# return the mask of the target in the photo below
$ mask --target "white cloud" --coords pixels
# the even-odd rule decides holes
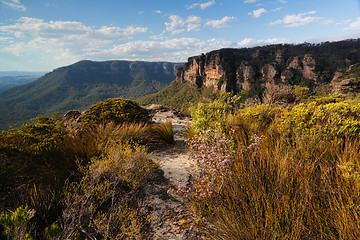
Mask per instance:
[[[155,13],[159,14],[163,13],[159,10],[156,10]]]
[[[245,47],[252,47],[261,45],[274,44],[284,43],[288,40],[285,38],[271,38],[263,40],[258,40],[251,38],[244,38],[244,39],[236,44],[238,48],[239,46],[240,48]]]
[[[104,59],[122,59],[133,60],[156,61],[170,61],[175,62],[186,61],[189,56],[197,55],[218,49],[231,47],[235,48],[242,47],[251,47],[261,45],[283,43],[287,41],[285,38],[274,38],[259,40],[248,38],[236,43],[222,39],[216,39],[216,38],[205,40],[201,40],[197,38],[176,38],[171,39],[148,41],[134,41],[118,45],[110,49],[96,52],[91,55],[85,56],[88,58],[101,60]]]
[[[245,0],[242,2],[247,3],[255,3],[259,1],[257,0]]]
[[[202,22],[201,18],[196,16],[190,16],[186,19],[187,27],[187,31],[197,31],[201,30],[198,28],[201,26],[201,22]]]
[[[10,8],[14,9],[18,11],[26,11],[26,7],[25,6],[21,4],[19,0],[0,0],[0,4],[1,3]]]
[[[196,16],[188,16],[186,20],[176,15],[171,15],[169,18],[170,22],[165,22],[165,32],[169,32],[173,34],[177,34],[186,31],[199,31],[202,21],[200,17]]]
[[[265,8],[259,8],[261,9],[253,10],[253,11],[248,13],[248,15],[249,15],[255,18],[258,18],[264,14],[268,12],[267,11]]]
[[[309,16],[316,13],[316,11],[309,11],[311,12],[302,13],[294,15],[285,15],[283,19],[279,19],[273,22],[270,22],[270,25],[279,25],[281,24],[285,26],[286,27],[296,27],[305,25],[320,19],[323,19],[320,17]]]
[[[77,55],[96,50],[121,39],[126,39],[136,34],[146,32],[148,28],[129,26],[125,28],[104,26],[100,28],[89,27],[80,22],[72,21],[52,21],[46,22],[41,19],[22,17],[15,24],[6,26],[0,26],[0,36],[12,36],[16,37],[17,42],[9,44],[7,47],[3,48],[3,51],[11,52],[15,55],[21,55],[22,53],[34,51],[43,50],[48,53],[61,54],[65,52],[71,53]]]
[[[351,19],[345,19],[347,20],[343,20],[336,23],[336,25],[347,25],[351,23],[352,22]]]
[[[205,24],[206,26],[210,26],[214,28],[220,28],[227,27],[227,23],[231,21],[232,20],[236,20],[236,17],[225,16],[225,17],[221,18],[223,19],[217,20],[207,20]]]
[[[182,62],[186,61],[189,56],[199,55],[199,54],[208,52],[216,49],[232,47],[236,47],[236,44],[222,39],[211,39],[203,41],[197,38],[175,38],[173,39],[168,39],[160,41],[136,41],[118,45],[108,50],[100,51],[86,57],[88,58],[101,60],[104,59],[123,59],[132,60],[155,61],[161,61]]]
[[[176,15],[170,15],[169,18],[170,22],[165,22],[165,27],[166,27],[165,31],[170,32],[173,34],[181,33],[182,32],[186,30],[183,28],[185,25],[185,20],[180,17]]]
[[[357,18],[357,19],[351,22],[350,22],[349,26],[344,30],[356,30],[360,29],[360,17]]]
[[[248,15],[254,17],[254,18],[258,18],[262,16],[264,14],[270,12],[274,12],[279,11],[283,9],[283,7],[278,7],[280,8],[277,8],[270,10],[269,11],[264,8],[261,8],[254,10],[253,11],[248,13]]]
[[[220,28],[228,26],[226,24],[231,21],[237,19],[234,17],[226,16],[221,19],[217,20],[209,20],[203,21],[200,17],[196,16],[189,16],[185,19],[182,18],[176,15],[172,15],[170,16],[169,17],[170,22],[165,22],[165,29],[163,33],[169,32],[174,35],[174,34],[178,34],[187,31],[200,31],[200,27],[203,26],[209,26],[215,28]]]
[[[198,7],[200,7],[202,10],[208,7],[215,5],[215,1],[213,0],[210,1],[202,3],[195,3],[189,6],[187,5],[186,7],[188,10],[191,9]]]
[[[270,12],[275,12],[279,11],[283,9],[283,7],[280,7],[270,10]]]

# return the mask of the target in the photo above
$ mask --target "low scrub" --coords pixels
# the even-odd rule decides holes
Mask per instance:
[[[2,177],[0,181],[0,233],[7,239],[141,239],[148,225],[148,216],[141,213],[138,204],[143,195],[142,189],[157,171],[158,166],[150,160],[145,144],[159,142],[173,142],[172,123],[168,122],[157,124],[149,123],[150,118],[147,112],[134,103],[127,100],[115,99],[95,106],[85,117],[85,124],[75,131],[71,131],[60,122],[54,119],[45,117],[39,117],[32,123],[0,134],[0,172]],[[101,121],[94,121],[98,113]],[[24,219],[16,220],[18,215]],[[107,115],[106,108],[111,112]]]
[[[359,159],[360,141],[358,136],[359,126],[357,122],[360,104],[355,101],[324,101],[320,99],[303,104],[299,104],[290,109],[261,105],[244,109],[227,117],[226,129],[202,130],[189,141],[200,171],[193,181],[191,189],[178,189],[187,196],[199,218],[203,227],[209,232],[213,239],[356,239],[360,234],[360,173],[360,163]]]
[[[129,123],[146,123],[151,121],[150,117],[147,111],[139,106],[136,102],[126,99],[116,98],[108,99],[102,102],[100,102],[92,106],[89,110],[84,113],[83,122],[84,126],[94,124],[104,123],[112,121],[116,124]]]

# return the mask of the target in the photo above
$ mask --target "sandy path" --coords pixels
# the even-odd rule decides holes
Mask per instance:
[[[175,138],[175,143],[171,145],[164,145],[154,150],[152,155],[155,161],[159,162],[164,173],[164,181],[155,183],[146,190],[146,204],[151,214],[151,220],[150,224],[151,232],[148,237],[150,239],[178,240],[185,239],[203,239],[202,234],[197,230],[195,218],[188,209],[189,207],[184,198],[173,194],[168,194],[167,190],[171,188],[175,189],[177,185],[185,186],[188,181],[194,167],[194,163],[187,146],[181,133],[189,123],[189,119],[181,119],[168,113],[159,113],[152,118],[156,121],[162,121],[165,119],[172,119]]]

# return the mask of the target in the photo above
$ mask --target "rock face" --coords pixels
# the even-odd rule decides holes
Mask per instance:
[[[242,90],[248,90],[254,87],[264,87],[266,83],[278,83],[302,85],[313,86],[324,83],[330,83],[332,79],[342,72],[350,65],[360,61],[360,54],[355,57],[355,53],[360,53],[360,44],[360,40],[349,41],[333,43],[327,43],[316,45],[307,44],[297,45],[275,45],[246,49],[222,49],[198,56],[190,57],[183,67],[178,69],[177,74],[176,81],[183,82],[190,82],[200,87],[213,87],[215,91],[234,92],[238,92]],[[340,47],[342,50],[341,56],[337,51]]]
[[[269,82],[273,82],[273,81],[275,77],[278,73],[274,66],[270,64],[266,64],[261,70],[262,76],[264,80]]]
[[[333,92],[348,93],[355,92],[359,90],[360,90],[360,64],[356,64],[350,66],[345,73],[342,74],[338,72],[336,72],[332,80],[331,84],[332,90]]]
[[[317,74],[315,72],[316,62],[314,58],[311,55],[307,54],[307,56],[306,54],[302,60],[302,67],[303,65],[302,72],[302,76],[306,78],[310,79],[316,82],[317,78]]]
[[[360,82],[358,78],[352,77],[354,78],[350,78],[344,79],[340,81],[335,81],[331,83],[332,89],[335,92],[347,93],[354,92],[360,89]]]

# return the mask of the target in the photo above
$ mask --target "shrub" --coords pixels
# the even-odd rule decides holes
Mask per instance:
[[[204,228],[209,232],[214,239],[356,239],[360,234],[360,141],[358,133],[359,103],[349,101],[331,102],[320,100],[298,105],[289,110],[263,105],[242,110],[236,115],[232,115],[231,130],[227,136],[232,138],[236,147],[226,155],[217,150],[218,140],[214,137],[196,135],[191,142],[200,171],[200,175],[194,178],[191,190],[185,191]],[[224,168],[214,164],[208,159],[225,159],[231,159],[231,164]]]
[[[277,126],[285,133],[296,136],[313,133],[318,135],[323,139],[330,140],[337,137],[346,138],[353,137],[357,137],[360,132],[360,122],[359,118],[360,114],[360,104],[358,103],[348,101],[336,102],[323,102],[323,100],[314,101],[307,104],[300,104],[296,106],[290,111],[286,112],[277,122]]]
[[[208,130],[204,131],[200,131],[198,135],[195,135],[193,139],[188,143],[194,152],[194,158],[200,173],[195,177],[196,181],[194,183],[192,192],[188,192],[187,196],[191,198],[206,198],[211,197],[213,193],[218,193],[222,187],[227,174],[231,167],[233,158],[232,153],[234,149],[233,141],[229,139],[225,134],[217,130]],[[181,192],[188,190],[178,189]]]
[[[63,216],[63,231],[61,235],[61,239],[67,239],[79,233],[86,238],[92,239],[96,238],[107,239],[121,239],[140,238],[142,229],[147,224],[147,217],[140,214],[137,208],[135,199],[139,193],[137,193],[139,187],[146,182],[151,175],[152,171],[157,168],[149,158],[145,148],[141,146],[132,146],[128,144],[115,143],[107,146],[102,155],[97,157],[94,157],[88,167],[82,168],[82,177],[80,181],[72,184],[65,199],[66,206]]]
[[[100,102],[94,105],[87,111],[85,113],[83,117],[83,121],[84,125],[89,125],[103,123],[111,122],[112,121],[116,124],[121,124],[126,122],[131,123],[148,123],[151,119],[147,111],[139,106],[136,102],[126,99],[116,98],[108,99],[102,102]]]
[[[31,210],[26,206],[25,208],[21,207],[19,207],[14,211],[10,211],[9,213],[3,212],[0,215],[0,225],[2,225],[5,231],[4,231],[7,238],[12,239],[21,239],[28,240],[32,239],[29,234],[28,232],[30,231],[29,226],[30,221],[32,217],[33,217],[35,212]]]
[[[9,130],[0,134],[0,169],[2,177],[0,180],[0,187],[1,195],[0,208],[4,208],[15,209],[19,201],[26,201],[34,184],[43,186],[45,188],[61,188],[63,183],[77,167],[74,158],[70,158],[64,151],[63,147],[67,132],[63,126],[55,120],[47,117],[38,117],[31,124],[26,124],[19,128]]]
[[[269,105],[276,104],[285,104],[294,102],[296,98],[295,94],[293,92],[291,87],[287,85],[279,85],[275,84],[267,83],[265,92],[264,92],[263,96],[263,100],[265,104],[271,104]]]
[[[227,116],[233,112],[240,107],[240,96],[233,96],[229,93],[222,93],[219,98],[210,103],[200,103],[195,107],[190,108],[192,119],[193,117],[193,122],[192,126],[195,132],[198,133],[202,130],[206,130],[210,129],[223,131],[225,129],[227,122]]]
[[[28,155],[41,155],[52,152],[56,149],[58,149],[66,133],[64,126],[59,123],[54,119],[42,116],[35,118],[32,123],[23,125],[19,128],[11,129],[6,132],[2,132],[0,136],[0,150],[7,152],[20,152],[24,153]]]

